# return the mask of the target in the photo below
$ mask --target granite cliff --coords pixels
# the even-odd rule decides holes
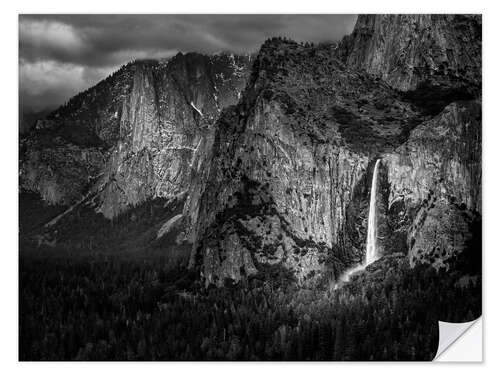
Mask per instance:
[[[373,166],[380,158],[378,205],[379,251],[383,254],[403,252],[409,256],[411,264],[424,263],[447,269],[461,254],[480,253],[481,184],[481,16],[437,15],[360,15],[353,32],[338,44],[304,44],[281,38],[267,39],[255,58],[218,55],[209,57],[196,54],[178,55],[168,61],[142,61],[129,64],[50,115],[21,141],[21,187],[38,192],[48,202],[69,205],[89,198],[106,218],[113,218],[131,207],[159,196],[185,201],[182,213],[168,219],[158,233],[159,239],[175,227],[181,232],[176,241],[191,245],[189,267],[198,271],[207,285],[241,281],[270,267],[289,271],[302,283],[312,282],[327,274],[337,277],[348,267],[364,259],[368,203]]]
[[[387,182],[391,186],[387,204],[393,215],[394,225],[391,231],[391,240],[402,234],[402,241],[406,240],[411,263],[421,262],[430,263],[437,267],[449,267],[448,259],[464,250],[465,242],[471,240],[479,256],[481,249],[481,240],[480,229],[475,228],[481,217],[481,107],[478,101],[453,102],[435,117],[417,126],[411,133],[409,139],[392,153],[384,156],[383,161],[387,169]]]
[[[192,160],[196,157],[197,147],[205,136],[212,131],[212,124],[224,107],[236,103],[244,86],[251,62],[251,57],[223,54],[207,56],[194,53],[176,55],[168,61],[138,61],[128,64],[97,85],[71,99],[68,103],[37,123],[35,129],[21,140],[20,184],[22,188],[40,193],[43,199],[53,204],[73,204],[90,192],[96,202],[99,211],[109,218],[113,218],[128,207],[139,204],[150,198],[179,196],[188,189],[191,174]]]
[[[481,83],[481,17],[476,15],[393,15],[363,15],[359,16],[352,34],[344,38],[340,46],[341,57],[351,68],[362,69],[380,78],[396,89],[410,93],[431,111],[448,102],[460,99],[470,99],[480,95]]]
[[[475,249],[468,257],[480,257],[481,247],[481,66],[481,17],[476,15],[368,15],[359,17],[352,35],[344,38],[339,49],[341,59],[353,68],[361,69],[382,80],[401,93],[406,100],[416,105],[428,117],[410,132],[408,139],[393,151],[381,154],[385,175],[382,182],[387,190],[381,200],[386,216],[385,238],[380,241],[392,249],[408,250],[411,264],[420,262],[433,264],[437,268],[442,267],[449,268],[450,262],[465,250]]]
[[[185,208],[185,216],[191,219],[193,248],[190,265],[199,268],[208,283],[224,284],[225,279],[239,280],[269,265],[281,265],[293,271],[299,280],[304,282],[326,272],[339,276],[343,269],[363,259],[369,186],[375,159],[382,158],[379,185],[379,252],[408,252],[412,264],[421,261],[438,266],[462,251],[479,216],[481,201],[481,112],[480,103],[481,71],[480,16],[360,16],[352,35],[337,45],[305,45],[278,38],[268,40],[260,50],[242,100],[223,114],[217,125],[210,156],[206,160],[206,176]],[[457,209],[464,218],[456,225]],[[442,234],[457,241],[443,240]]]

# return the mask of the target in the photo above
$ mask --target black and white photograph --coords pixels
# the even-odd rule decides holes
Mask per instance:
[[[441,352],[442,326],[477,321],[482,315],[482,96],[482,14],[449,13],[285,14],[119,14],[18,14],[18,249],[4,249],[18,254],[18,361],[433,361]]]

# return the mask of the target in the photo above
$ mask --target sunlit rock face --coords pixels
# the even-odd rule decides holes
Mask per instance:
[[[430,194],[439,198],[448,199],[459,204],[465,204],[469,210],[481,212],[481,106],[477,101],[451,103],[437,116],[421,124],[414,129],[406,142],[384,158],[388,171],[388,180],[391,186],[390,197],[390,203],[403,199],[406,204],[414,205],[428,198]]]
[[[461,89],[477,94],[481,86],[481,33],[482,23],[480,15],[363,15],[359,16],[352,34],[344,39],[341,45],[343,57],[348,65],[354,68],[362,69],[381,78],[395,88],[404,91],[412,91],[424,86],[439,87],[443,89]]]
[[[209,157],[204,158],[205,174],[185,208],[186,217],[191,219],[191,239],[194,243],[190,266],[199,268],[208,283],[223,284],[225,277],[237,281],[260,270],[263,265],[280,265],[293,271],[301,282],[333,268],[335,273],[351,264],[362,261],[365,249],[369,186],[375,159],[381,158],[377,205],[380,255],[404,250],[416,262],[414,254],[434,265],[441,264],[431,253],[443,244],[432,243],[429,233],[434,230],[446,232],[452,238],[463,229],[463,241],[467,242],[471,232],[468,225],[454,225],[455,209],[465,209],[465,216],[477,217],[481,203],[481,109],[479,104],[481,80],[481,19],[475,16],[360,16],[353,33],[337,46],[323,45],[314,47],[277,39],[270,40],[263,45],[256,60],[248,86],[239,105],[225,112],[217,124]],[[465,248],[457,241],[447,245],[442,257],[453,257]],[[441,209],[431,208],[429,219],[421,221],[431,196],[438,202]],[[442,227],[433,217],[444,219]]]
[[[279,108],[272,109],[266,104],[255,113],[261,120],[252,118],[252,122],[240,138],[224,130],[220,131],[215,148],[215,155],[211,161],[208,182],[202,196],[197,224],[198,235],[195,252],[203,257],[203,272],[209,282],[223,282],[226,277],[236,280],[256,272],[257,263],[274,264],[283,264],[296,271],[299,277],[304,278],[312,272],[322,270],[333,246],[342,239],[342,225],[350,194],[363,170],[366,158],[354,154],[345,149],[336,149],[328,145],[313,145],[307,137],[298,137],[280,121],[263,121],[263,116],[268,117],[281,112]]]
[[[397,234],[406,239],[411,265],[422,262],[431,264],[437,268],[449,266],[449,259],[458,256],[464,249],[467,241],[472,240],[472,223],[480,220],[481,206],[481,106],[477,101],[451,103],[437,116],[415,128],[407,141],[394,152],[384,158],[388,172],[388,182],[390,186],[389,209],[392,214],[393,224],[391,242],[396,243]],[[476,231],[475,236],[480,238],[480,231]]]
[[[139,204],[149,198],[176,196],[189,188],[192,164],[199,146],[223,108],[237,101],[246,81],[251,61],[249,56],[220,55],[208,56],[192,53],[184,55],[180,53],[167,61],[138,61],[127,65],[97,85],[72,99],[65,105],[37,124],[37,129],[23,140],[20,168],[21,187],[40,193],[44,199],[52,203],[71,203],[77,200],[90,189],[98,193],[96,200],[100,211],[108,218],[112,218],[130,206]]]
[[[351,68],[364,70],[374,77],[379,78],[401,93],[402,97],[417,106],[425,117],[414,129],[410,129],[406,137],[401,137],[401,145],[383,154],[382,168],[386,173],[381,182],[386,187],[386,196],[379,196],[383,204],[380,208],[385,227],[380,229],[383,235],[378,243],[389,251],[409,251],[412,266],[418,252],[418,259],[427,259],[426,263],[441,264],[439,260],[427,260],[437,254],[432,248],[444,249],[441,240],[430,241],[430,237],[419,232],[431,228],[448,233],[448,238],[459,232],[454,227],[453,220],[460,221],[454,213],[457,206],[466,211],[465,216],[476,217],[481,213],[481,47],[481,16],[473,15],[363,15],[358,17],[353,33],[342,40],[336,54]],[[455,256],[464,249],[459,240],[448,243],[442,257]],[[431,198],[440,208],[430,210],[431,217],[423,224],[419,222],[427,215],[429,202]],[[461,226],[464,237],[470,236],[469,224]],[[440,230],[438,221],[430,219],[439,213],[442,223]]]
[[[377,251],[381,256],[400,251],[409,254],[411,264],[424,263],[447,269],[457,255],[470,248],[481,214],[481,59],[480,18],[473,16],[361,15],[353,33],[339,44],[309,45],[274,37],[264,43],[255,59],[225,55],[207,57],[196,54],[178,55],[168,61],[142,61],[127,65],[38,124],[34,133],[21,140],[21,187],[38,192],[51,203],[73,203],[91,190],[98,210],[110,219],[129,207],[154,197],[185,198],[183,214],[175,216],[176,240],[192,243],[190,267],[198,269],[207,284],[223,285],[228,279],[238,282],[271,266],[291,272],[303,283],[327,272],[339,276],[344,269],[364,260],[370,188],[375,161],[380,158],[377,195]],[[159,238],[175,223],[167,221],[158,234]]]
[[[210,157],[205,160],[206,177],[186,206],[186,217],[191,218],[193,247],[191,266],[200,268],[208,283],[223,284],[226,277],[236,281],[256,272],[264,265],[280,265],[293,271],[300,281],[306,281],[332,267],[337,274],[350,262],[363,259],[364,249],[359,238],[353,243],[346,221],[353,199],[366,199],[368,190],[360,185],[366,185],[367,167],[377,152],[394,150],[401,138],[422,116],[408,103],[403,102],[395,91],[364,73],[351,70],[334,57],[331,46],[310,46],[280,39],[272,39],[265,43],[257,57],[248,86],[239,104],[225,111],[217,123]],[[350,210],[353,218],[358,211]]]

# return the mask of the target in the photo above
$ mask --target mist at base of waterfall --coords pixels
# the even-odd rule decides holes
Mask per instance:
[[[367,266],[368,266],[380,258],[378,257],[370,259],[370,262],[366,262],[364,263],[358,264],[350,268],[343,273],[341,275],[336,283],[334,287],[334,290],[338,289],[342,284],[349,282],[352,276],[365,270]]]
[[[380,159],[377,159],[374,167],[371,187],[370,196],[370,200],[367,235],[365,262],[357,265],[349,269],[342,274],[335,285],[334,289],[336,289],[343,283],[348,282],[353,274],[363,271],[371,263],[378,259],[377,247],[376,243],[377,239],[377,217],[376,209],[377,187],[378,170]]]

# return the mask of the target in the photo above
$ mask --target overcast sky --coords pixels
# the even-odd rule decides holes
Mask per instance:
[[[351,15],[20,15],[19,20],[19,59],[20,105],[22,112],[37,111],[56,107],[80,91],[93,85],[123,64],[133,59],[170,57],[180,51],[209,53],[228,51],[239,53],[256,51],[265,39],[272,36],[285,36],[298,41],[336,41],[352,31],[357,16]]]

